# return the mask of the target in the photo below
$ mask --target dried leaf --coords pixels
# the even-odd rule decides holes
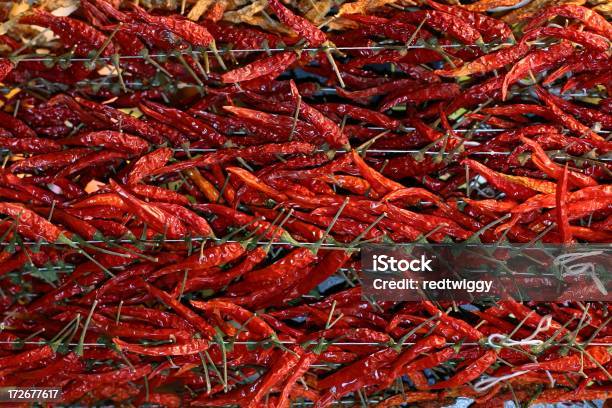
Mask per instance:
[[[189,19],[193,21],[198,21],[203,14],[205,13],[215,0],[198,0],[194,6],[192,8],[189,13],[187,17]]]
[[[476,12],[482,12],[499,7],[511,7],[519,4],[521,0],[482,0],[471,4],[466,5],[462,5],[462,7],[468,10]]]
[[[313,2],[311,8],[305,13],[304,17],[316,25],[320,25],[322,23],[334,4],[333,0],[320,0],[322,1]]]
[[[366,14],[370,11],[384,6],[388,4],[395,3],[397,0],[359,0],[355,2],[343,4],[340,8],[338,15],[351,14]]]

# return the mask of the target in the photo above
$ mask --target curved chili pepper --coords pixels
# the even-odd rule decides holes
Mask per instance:
[[[525,30],[529,30],[542,24],[550,18],[555,16],[559,16],[578,19],[590,29],[603,35],[608,39],[612,39],[612,25],[606,19],[590,9],[578,5],[568,4],[561,4],[563,5],[549,7],[532,18],[531,20],[525,28]]]
[[[228,167],[227,169],[230,173],[234,174],[238,177],[248,186],[263,193],[273,199],[277,202],[282,202],[287,200],[287,196],[284,194],[275,190],[264,183],[258,178],[247,170],[237,167]]]
[[[550,176],[559,179],[563,173],[563,168],[551,160],[546,153],[538,143],[530,139],[521,136],[521,140],[533,150],[532,160],[536,166]],[[568,173],[568,182],[581,188],[598,185],[598,183],[590,177],[578,172],[573,171]]]
[[[263,320],[246,309],[232,303],[218,300],[212,300],[204,302],[192,300],[190,301],[191,305],[209,314],[214,314],[219,313],[226,314],[231,317],[240,324],[246,325],[247,329],[255,335],[262,339],[267,338],[275,334],[274,330]]]
[[[143,283],[148,292],[152,295],[157,298],[186,320],[204,335],[210,339],[215,336],[215,331],[213,327],[201,317],[173,297],[167,293],[153,286],[146,283]]]
[[[128,176],[126,185],[133,185],[139,182],[146,177],[154,173],[154,171],[164,166],[167,161],[172,157],[173,153],[172,149],[163,147],[165,148],[160,148],[146,155],[139,158],[134,165]]]
[[[304,18],[293,13],[278,0],[269,0],[268,5],[274,12],[281,22],[292,28],[299,36],[307,40],[311,47],[318,47],[327,41],[326,35],[314,25]]]
[[[546,370],[558,372],[578,371],[582,369],[593,368],[597,368],[602,365],[606,364],[611,360],[612,356],[610,352],[606,347],[600,346],[590,346],[585,349],[584,353],[588,353],[588,356],[583,356],[576,354],[548,361],[524,364],[524,365],[513,368],[513,371],[526,370]],[[596,364],[593,360],[597,362]]]
[[[174,263],[158,270],[149,276],[150,280],[172,273],[182,271],[196,271],[209,269],[226,264],[242,256],[245,252],[244,248],[240,243],[229,242],[207,248],[203,248],[200,252],[193,255],[179,262]]]
[[[25,236],[35,240],[43,239],[50,243],[54,243],[66,238],[69,234],[38,215],[21,204],[5,203],[0,203],[0,213],[7,215],[17,220],[17,231]]]
[[[331,147],[345,147],[349,146],[348,138],[336,124],[320,112],[303,101],[298,102],[299,92],[293,80],[290,81],[291,90],[291,94],[294,101],[299,107],[299,114],[305,118],[309,122],[319,131]]]
[[[112,179],[110,179],[110,186],[121,198],[129,208],[132,211],[159,232],[166,234],[171,238],[179,238],[184,236],[187,231],[186,227],[180,219],[175,215],[163,210],[157,206],[141,201]]]
[[[477,378],[489,368],[497,359],[497,353],[492,350],[487,350],[481,357],[447,380],[439,382],[432,386],[429,386],[428,389],[444,389],[459,386]]]
[[[355,391],[365,386],[372,385],[385,380],[387,373],[383,371],[384,367],[390,363],[397,357],[398,353],[394,348],[386,348],[370,355],[352,364],[342,368],[318,382],[319,387],[328,390],[316,401],[314,406],[319,408],[326,406],[331,402],[338,399],[349,392]]]
[[[9,150],[13,153],[32,153],[34,154],[55,152],[61,150],[61,145],[54,141],[37,137],[31,138],[17,138],[0,136],[0,146]]]
[[[503,78],[503,82],[501,88],[501,94],[502,100],[506,100],[509,86],[531,73],[536,74],[545,69],[553,67],[560,61],[564,60],[574,53],[574,47],[570,44],[566,42],[562,42],[551,46],[546,50],[536,50],[517,62]]]
[[[603,141],[602,137],[598,135],[589,128],[579,122],[571,116],[566,114],[557,106],[552,98],[550,98],[548,92],[539,87],[536,87],[536,92],[539,98],[543,100],[554,115],[565,125],[571,130],[575,132],[580,136],[587,135],[591,139],[595,141]]]
[[[520,200],[525,200],[535,195],[535,191],[531,189],[516,183],[505,175],[492,170],[480,163],[470,159],[465,159],[464,162],[471,169],[481,174],[484,178],[496,188],[509,196],[509,198]]]
[[[535,39],[542,35],[547,36],[564,39],[580,44],[594,51],[600,52],[604,52],[609,48],[610,44],[609,40],[597,34],[584,31],[580,31],[568,28],[561,28],[552,26],[548,26],[525,32],[525,34],[521,39],[521,43]]]

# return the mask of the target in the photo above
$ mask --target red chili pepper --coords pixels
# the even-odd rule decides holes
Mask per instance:
[[[329,103],[323,103],[325,104],[316,105],[315,107],[324,113],[329,114],[335,114],[341,117],[346,116],[372,124],[381,126],[388,129],[397,129],[400,125],[400,121],[388,117],[388,116],[375,111],[347,104]]]
[[[286,7],[278,0],[269,0],[268,5],[274,12],[280,21],[292,28],[299,36],[307,40],[310,46],[317,47],[328,41],[326,35],[319,29],[303,17],[296,15]]]
[[[578,5],[568,4],[561,4],[563,5],[549,7],[532,18],[524,30],[527,31],[542,24],[552,17],[557,16],[578,19],[588,28],[603,35],[608,39],[612,39],[612,25],[603,17],[592,10]]]
[[[21,120],[15,117],[4,112],[0,112],[0,127],[7,130],[11,132],[14,137],[19,138],[28,138],[33,139],[37,138],[36,132],[33,130],[25,123]]]
[[[231,242],[205,248],[203,248],[200,252],[190,256],[183,260],[159,269],[147,278],[154,279],[171,273],[185,271],[202,271],[226,264],[235,260],[242,256],[245,252],[244,247],[238,243]]]
[[[497,353],[492,350],[488,350],[479,358],[447,380],[439,382],[427,388],[432,389],[445,389],[462,385],[477,378],[488,369],[491,365],[495,363],[497,359]]]
[[[465,159],[464,162],[471,169],[477,172],[487,179],[487,181],[497,189],[505,193],[509,198],[519,200],[525,200],[535,195],[535,191],[522,185],[516,183],[505,175],[492,170],[480,163],[470,159]]]
[[[4,369],[10,367],[19,367],[26,364],[47,359],[54,356],[56,354],[50,346],[44,345],[46,346],[25,351],[16,355],[11,355],[4,357],[0,357],[0,369]]]
[[[419,24],[422,22],[438,31],[448,34],[459,41],[465,44],[473,44],[482,43],[482,36],[477,30],[470,25],[466,25],[464,20],[465,12],[460,15],[453,13],[447,13],[435,10],[419,10],[411,12],[400,12],[393,18],[403,21],[415,24]]]
[[[501,88],[501,94],[502,100],[506,100],[509,86],[531,73],[535,75],[545,69],[548,69],[554,66],[559,62],[567,58],[575,52],[574,47],[570,44],[566,42],[562,42],[551,46],[546,50],[537,50],[529,54],[514,65],[503,78],[503,82]]]
[[[241,179],[247,186],[259,191],[273,199],[277,202],[282,202],[287,200],[287,196],[282,193],[277,191],[264,183],[258,178],[247,170],[237,167],[228,167],[227,171],[235,175]]]
[[[185,196],[174,191],[152,185],[138,184],[130,185],[130,189],[137,195],[150,201],[163,202],[184,206],[190,205],[190,201]]]
[[[149,115],[157,113],[154,117],[159,120],[167,124],[187,133],[197,139],[204,139],[210,142],[217,147],[223,146],[227,143],[227,139],[212,128],[206,124],[179,109],[171,108],[165,106],[151,101],[144,100],[138,105],[145,114]]]
[[[139,182],[149,175],[153,174],[155,170],[161,168],[173,155],[172,149],[168,148],[160,148],[138,159],[134,165],[128,176],[127,185],[133,185]]]
[[[135,344],[131,344],[123,341],[118,338],[113,338],[113,342],[120,350],[140,354],[138,355],[159,356],[188,355],[200,353],[208,349],[210,345],[208,340],[197,339],[193,339],[186,343],[182,344],[147,347]]]
[[[283,72],[297,60],[297,55],[292,52],[284,52],[280,53],[276,53],[263,59],[259,59],[251,63],[222,74],[221,79],[223,83],[234,83],[253,80],[254,79],[262,77],[275,77],[279,75]]]
[[[563,28],[551,26],[547,26],[529,31],[527,31],[521,40],[521,43],[535,39],[542,35],[547,36],[564,39],[583,45],[587,48],[597,52],[605,52],[609,47],[609,40],[599,35],[585,31],[580,31],[569,28]]]
[[[182,238],[187,232],[187,228],[177,216],[173,214],[163,210],[158,206],[141,201],[133,195],[127,190],[111,179],[110,186],[121,198],[129,208],[135,214],[157,231],[166,235],[170,238]]]
[[[193,45],[203,47],[208,47],[214,40],[214,39],[205,27],[187,19],[175,16],[155,16],[148,13],[143,9],[136,5],[131,5],[135,11],[136,17],[150,24],[156,24],[166,28]]]
[[[156,206],[169,213],[177,216],[195,236],[204,237],[214,237],[214,234],[210,226],[206,220],[192,211],[183,207],[182,205],[169,203],[156,203]]]
[[[143,154],[149,147],[149,143],[138,137],[124,133],[112,131],[99,131],[97,132],[87,132],[63,139],[59,142],[65,145],[90,146],[99,146],[108,148],[108,149],[121,151],[133,154]]]
[[[399,104],[406,103],[410,103],[417,104],[433,100],[446,100],[451,99],[459,95],[460,91],[460,87],[456,84],[452,83],[445,83],[441,84],[435,84],[423,87],[419,89],[413,90],[400,89],[388,95],[382,102],[379,111],[383,112]]]
[[[18,232],[29,238],[36,240],[43,239],[50,243],[55,243],[59,241],[67,239],[69,234],[38,215],[24,206],[20,204],[4,203],[0,203],[0,213],[7,215],[17,221],[16,227]]]
[[[63,44],[69,48],[74,48],[74,51],[77,56],[85,57],[90,51],[101,49],[107,40],[106,36],[84,22],[68,17],[59,17],[52,14],[37,7],[32,13],[21,17],[18,21],[22,24],[31,24],[48,28],[61,38]],[[102,52],[102,56],[108,56],[114,53],[113,43],[109,43]]]
[[[256,338],[263,339],[267,338],[275,334],[274,330],[262,319],[246,309],[232,303],[218,300],[212,300],[204,302],[191,300],[191,305],[203,311],[208,314],[213,315],[219,313],[227,315],[232,318],[232,320],[242,325],[245,325],[251,335],[256,335]]]
[[[427,4],[433,8],[442,12],[461,18],[481,33],[484,40],[489,41],[496,39],[500,39],[513,38],[512,30],[503,21],[490,17],[485,14],[466,10],[465,8],[459,6],[447,5],[428,0]]]
[[[61,150],[61,145],[52,140],[39,138],[40,137],[30,138],[16,138],[0,136],[0,146],[9,150],[13,153],[31,153],[35,154],[55,152]]]
[[[293,100],[299,107],[299,114],[314,126],[321,134],[330,145],[332,147],[345,147],[349,146],[348,138],[336,124],[317,110],[299,98],[299,92],[294,82],[291,79],[290,83],[291,89],[291,93]]]
[[[87,148],[78,148],[74,149],[66,150],[63,151],[37,155],[16,162],[9,167],[10,171],[14,173],[27,172],[27,171],[36,170],[43,171],[48,169],[61,167],[73,163],[91,153],[91,150]]]
[[[201,317],[173,297],[167,293],[153,286],[146,283],[143,283],[148,292],[153,296],[157,298],[186,320],[203,335],[210,339],[214,336],[216,332],[212,326]]]
[[[149,124],[110,106],[93,102],[76,96],[74,105],[83,106],[91,110],[93,115],[112,129],[118,131],[123,131],[138,135],[152,143],[159,144],[165,142],[161,134]]]
[[[564,113],[555,103],[553,99],[549,97],[549,93],[539,87],[536,87],[536,92],[539,98],[543,100],[551,111],[556,117],[559,120],[571,130],[581,136],[586,136],[595,141],[603,141],[604,139],[589,128],[579,122],[571,116]]]
[[[513,371],[525,370],[545,370],[559,372],[565,372],[578,371],[582,369],[586,369],[597,368],[606,364],[611,360],[612,356],[610,351],[605,346],[591,346],[586,348],[584,352],[586,355],[576,354],[552,360],[525,364],[521,366],[515,367],[514,366]]]
[[[535,165],[549,176],[559,179],[563,173],[563,168],[551,160],[546,153],[538,143],[530,139],[521,136],[521,141],[528,145],[532,150],[532,160]],[[568,182],[581,188],[598,185],[598,183],[590,177],[576,171],[568,172]]]
[[[370,355],[352,364],[342,368],[318,382],[319,387],[328,390],[316,401],[314,406],[319,408],[326,406],[333,401],[337,400],[347,393],[355,391],[363,387],[376,384],[382,381],[386,381],[388,373],[384,371],[384,367],[392,362],[398,356],[398,351],[392,348],[386,348]]]
[[[457,68],[446,70],[437,70],[433,72],[438,75],[452,77],[468,76],[475,74],[484,74],[504,67],[517,61],[528,53],[531,47],[522,41],[515,45],[504,48],[494,53],[484,55]]]

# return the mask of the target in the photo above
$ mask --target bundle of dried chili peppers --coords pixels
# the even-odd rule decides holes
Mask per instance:
[[[130,404],[171,407],[408,406],[441,407],[467,397],[475,407],[606,400],[612,391],[612,328],[608,302],[521,302],[510,299],[475,303],[374,301],[361,296],[359,249],[363,243],[502,243],[541,244],[612,243],[611,133],[612,129],[611,9],[592,0],[480,0],[470,3],[400,0],[311,1],[244,0],[161,2],[102,0],[1,3],[0,68],[0,147],[3,158],[0,183],[0,387],[59,387],[62,405]]]

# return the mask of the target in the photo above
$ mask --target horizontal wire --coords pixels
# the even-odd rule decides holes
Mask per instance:
[[[310,47],[306,48],[292,47],[272,47],[268,48],[234,49],[202,50],[178,50],[173,52],[165,53],[126,55],[87,57],[69,57],[58,55],[42,57],[0,57],[0,60],[5,60],[18,59],[19,61],[36,62],[53,61],[57,60],[83,62],[98,60],[107,61],[111,61],[116,58],[123,59],[165,58],[180,55],[192,55],[236,53],[265,52],[286,52],[288,51],[313,52],[333,50],[342,51],[368,51],[393,50],[426,49],[431,47],[427,45],[390,45],[358,46],[326,47]],[[469,47],[476,48],[501,45],[491,43],[482,45],[473,44],[469,45],[457,44],[447,44],[437,45],[441,48],[462,48]],[[548,43],[542,42],[533,42],[532,45],[548,45]]]
[[[325,341],[326,345],[343,346],[389,346],[389,343],[369,342],[341,342]],[[5,340],[0,342],[0,344],[15,345],[23,344],[28,345],[45,345],[50,342],[44,341],[33,341]],[[572,344],[579,346],[604,346],[602,347],[612,346],[612,342],[573,342]],[[230,341],[224,340],[223,344],[246,345],[248,346],[259,345],[263,342],[251,341]],[[463,346],[482,346],[482,344],[475,342],[459,342],[455,343],[449,342],[442,347]],[[108,345],[104,343],[83,343],[83,346],[90,347],[108,347]],[[297,345],[301,344],[300,342],[284,340],[286,341],[276,341],[273,343],[279,343],[285,345]],[[418,343],[412,342],[405,342],[400,345],[403,347],[408,347],[413,346]],[[568,343],[553,343],[552,346],[562,346]],[[65,346],[78,346],[80,343],[69,343]]]

